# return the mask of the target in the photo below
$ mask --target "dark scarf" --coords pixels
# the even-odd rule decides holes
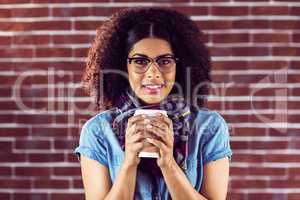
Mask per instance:
[[[166,110],[168,117],[172,120],[173,124],[174,140],[174,148],[173,155],[175,159],[178,164],[183,170],[187,170],[187,160],[186,160],[188,153],[188,140],[190,132],[189,115],[190,117],[190,107],[182,96],[176,95],[171,94],[166,98],[159,104],[153,105],[144,105],[133,93],[131,89],[127,89],[123,94],[121,94],[116,104],[116,107],[113,112],[113,129],[116,134],[121,147],[124,152],[125,148],[125,132],[127,124],[128,118],[132,116],[137,109],[157,109]],[[146,158],[142,158],[139,165],[139,169],[155,172],[153,173],[157,175],[161,175],[160,170],[156,163],[156,159]]]

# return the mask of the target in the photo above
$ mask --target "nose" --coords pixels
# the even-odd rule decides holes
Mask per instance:
[[[152,62],[154,63],[151,63],[147,71],[146,72],[146,77],[149,78],[159,78],[161,77],[161,73],[158,68],[158,66],[156,62]]]

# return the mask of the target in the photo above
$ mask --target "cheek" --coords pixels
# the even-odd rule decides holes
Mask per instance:
[[[129,81],[132,87],[135,88],[139,88],[141,85],[142,77],[140,75],[134,74],[129,74]]]
[[[168,85],[172,86],[174,84],[175,80],[175,73],[171,73],[173,74],[170,74],[166,76],[165,77],[166,82],[168,82]]]

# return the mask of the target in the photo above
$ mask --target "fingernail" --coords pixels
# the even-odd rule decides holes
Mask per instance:
[[[142,114],[141,117],[145,118],[147,116],[144,114]]]
[[[151,124],[147,124],[146,127],[148,129],[152,128],[152,125]]]
[[[147,123],[150,123],[150,119],[145,119],[146,124]]]
[[[157,116],[161,116],[161,113],[156,113]]]
[[[152,141],[152,139],[148,138],[146,138],[147,141],[151,143]]]

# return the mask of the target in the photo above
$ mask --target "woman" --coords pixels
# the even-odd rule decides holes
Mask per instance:
[[[207,49],[202,41],[202,35],[195,23],[186,16],[176,11],[159,8],[136,8],[122,10],[116,13],[98,29],[95,39],[89,53],[85,72],[83,78],[84,85],[89,94],[95,97],[97,107],[101,112],[86,122],[82,129],[79,145],[75,151],[80,161],[86,200],[107,199],[211,199],[221,200],[226,198],[229,174],[229,163],[232,153],[229,143],[228,127],[225,121],[217,112],[208,110],[204,107],[205,97],[208,93],[210,80],[210,57]],[[147,141],[158,149],[159,158],[139,158],[139,153]],[[134,111],[142,108],[167,110],[167,116],[157,114],[154,118],[143,115],[134,115]]]

